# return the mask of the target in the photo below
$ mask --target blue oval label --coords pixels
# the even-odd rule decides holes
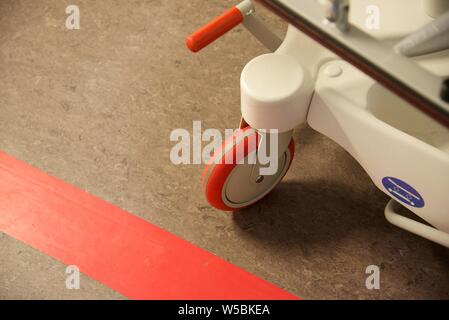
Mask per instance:
[[[424,200],[418,192],[411,186],[405,182],[397,178],[391,177],[385,177],[381,180],[383,185],[388,192],[398,200],[404,203],[413,207],[419,208],[424,207]]]

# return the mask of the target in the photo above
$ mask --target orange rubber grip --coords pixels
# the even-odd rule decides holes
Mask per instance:
[[[197,52],[211,43],[232,29],[243,21],[243,15],[237,7],[233,7],[221,15],[205,25],[195,32],[186,38],[186,44],[189,49],[194,52]]]

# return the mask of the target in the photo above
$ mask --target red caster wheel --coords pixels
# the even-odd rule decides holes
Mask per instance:
[[[260,164],[248,164],[247,156],[256,151],[259,135],[253,128],[247,127],[237,131],[233,136],[225,141],[220,149],[216,150],[214,155],[207,165],[203,173],[202,184],[206,198],[211,205],[218,209],[226,211],[234,211],[251,205],[262,199],[265,196],[281,181],[290,167],[294,154],[294,142],[292,138],[287,149],[278,161],[278,170],[274,175],[258,176],[254,176],[255,170],[259,171]],[[226,155],[230,157],[229,152],[234,158],[231,164],[225,162]],[[256,143],[248,143],[252,139],[256,139]],[[238,150],[245,151],[243,152],[236,152]]]

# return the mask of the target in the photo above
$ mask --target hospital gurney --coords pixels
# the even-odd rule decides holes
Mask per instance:
[[[377,187],[392,198],[385,208],[386,220],[398,226],[449,248],[449,80],[449,28],[449,1],[439,0],[352,1],[344,0],[262,0],[258,1],[290,23],[283,42],[256,17],[254,3],[245,0],[187,38],[187,46],[195,53],[241,23],[273,53],[264,54],[253,59],[243,69],[241,77],[241,104],[242,120],[239,131],[215,152],[203,175],[203,188],[210,205],[222,210],[235,210],[254,204],[271,191],[282,179],[288,170],[294,155],[292,132],[295,127],[304,122],[335,141],[348,151],[362,166]],[[277,138],[278,168],[274,174],[260,175],[261,162],[247,163],[243,160],[258,152],[263,141],[268,141],[274,134]],[[398,208],[404,206],[429,224],[425,224],[401,215]],[[234,157],[234,163],[226,163],[220,159],[231,153]],[[239,157],[236,151],[243,146],[245,151]],[[251,137],[256,139],[256,147],[249,143]]]

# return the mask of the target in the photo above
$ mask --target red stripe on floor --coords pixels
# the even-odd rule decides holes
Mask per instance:
[[[129,298],[136,299],[296,299],[298,298],[281,289],[143,220],[98,198],[65,183],[5,154],[0,152],[0,231],[13,237],[68,265],[77,265],[82,272]]]

